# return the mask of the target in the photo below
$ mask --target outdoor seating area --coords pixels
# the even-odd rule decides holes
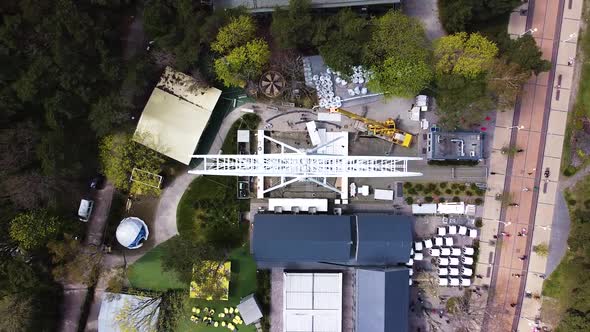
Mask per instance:
[[[244,322],[239,314],[238,308],[234,307],[225,307],[222,312],[216,312],[215,309],[206,307],[202,309],[198,307],[193,307],[192,310],[191,321],[196,324],[203,324],[207,326],[226,328],[231,331],[237,331],[239,326],[244,325]]]
[[[197,283],[196,281],[191,281],[190,286],[190,292],[189,294],[190,298],[195,298],[209,300],[218,300],[227,301],[229,297],[229,282],[231,275],[231,262],[229,261],[222,263],[215,261],[205,261],[198,267],[193,267],[194,272],[196,268],[200,269],[199,275],[206,275],[206,273],[211,275],[209,283],[206,287]]]

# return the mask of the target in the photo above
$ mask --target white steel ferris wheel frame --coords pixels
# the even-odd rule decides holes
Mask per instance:
[[[204,175],[249,176],[258,177],[258,195],[261,199],[264,194],[271,191],[299,181],[306,181],[313,182],[341,194],[343,199],[347,199],[348,187],[348,177],[367,178],[408,177],[422,176],[422,173],[408,171],[408,161],[423,159],[418,157],[349,156],[345,151],[346,155],[321,154],[317,151],[330,146],[347,136],[339,137],[310,149],[300,149],[265,135],[263,130],[258,130],[258,154],[254,155],[193,155],[193,157],[202,160],[199,166],[188,173]],[[281,153],[264,154],[264,140],[280,145]],[[282,179],[278,185],[265,189],[263,183],[263,177],[276,177]],[[342,190],[328,184],[326,178],[343,178]]]

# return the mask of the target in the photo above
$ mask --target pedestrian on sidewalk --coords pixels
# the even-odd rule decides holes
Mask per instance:
[[[529,257],[526,255],[522,255],[524,256],[520,256],[519,259],[519,260],[523,261],[527,259]]]
[[[509,305],[513,308],[515,308],[517,304],[516,303],[512,303]]]
[[[512,276],[518,278],[522,277],[521,276],[520,274],[513,273]]]
[[[502,237],[503,236],[510,237],[510,234],[505,232],[501,232]]]

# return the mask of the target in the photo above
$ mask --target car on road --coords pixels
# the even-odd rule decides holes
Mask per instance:
[[[105,176],[101,174],[97,174],[90,182],[90,188],[93,189],[100,190],[104,188],[105,180]]]
[[[90,218],[93,210],[94,202],[93,200],[82,199],[80,203],[79,209],[78,212],[78,217],[80,221],[87,222]]]

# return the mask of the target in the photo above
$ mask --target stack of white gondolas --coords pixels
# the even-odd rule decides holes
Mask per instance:
[[[320,75],[315,75],[311,78],[315,84],[316,89],[319,101],[319,106],[326,109],[333,108],[338,108],[342,106],[341,98],[339,96],[335,96],[334,89],[334,84],[332,80],[332,71],[328,68],[325,73],[321,73]]]

